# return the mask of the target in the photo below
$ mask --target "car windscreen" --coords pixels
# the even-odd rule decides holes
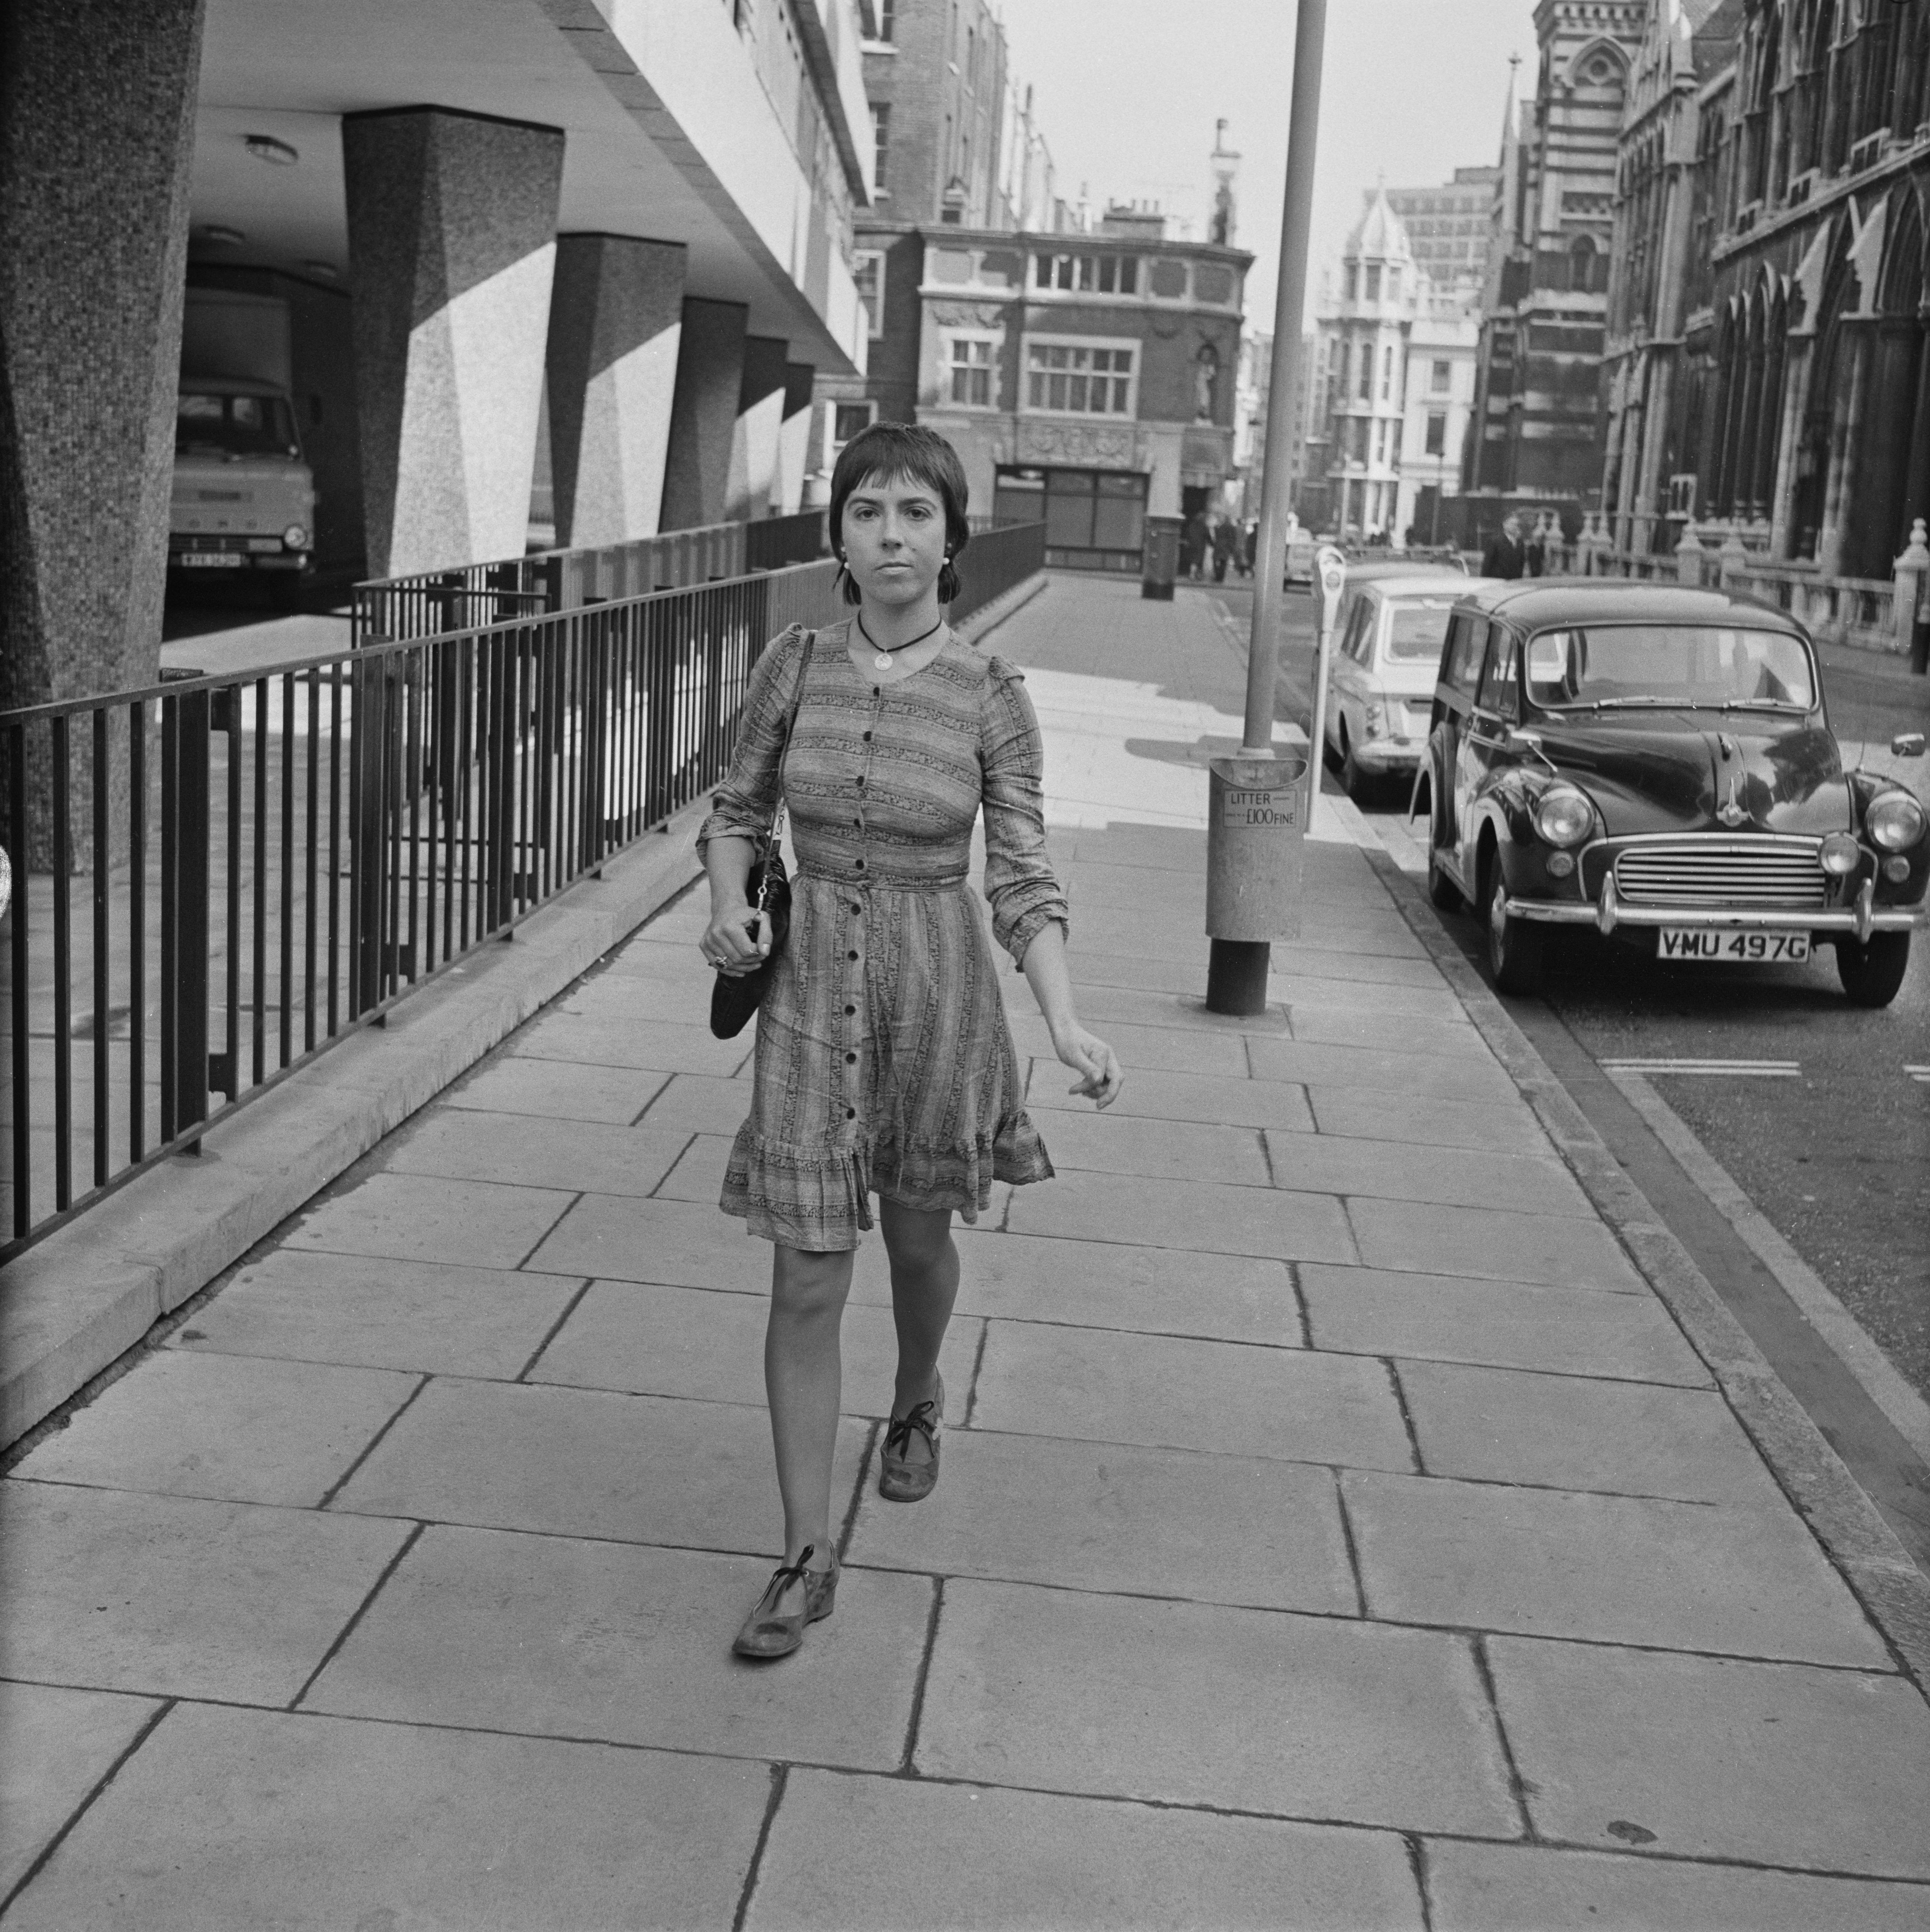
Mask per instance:
[[[177,455],[296,456],[299,454],[290,407],[284,398],[272,395],[183,392],[178,398],[176,452]]]
[[[1695,706],[1808,710],[1816,700],[1809,655],[1800,638],[1776,632],[1692,625],[1612,625],[1545,631],[1529,640],[1526,664],[1527,696],[1533,704],[1544,710]]]
[[[1388,662],[1438,664],[1455,598],[1449,595],[1390,600],[1391,617],[1382,656]]]

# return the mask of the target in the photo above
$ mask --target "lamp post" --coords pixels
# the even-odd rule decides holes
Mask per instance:
[[[1274,760],[1273,730],[1279,628],[1283,609],[1295,395],[1302,350],[1301,338],[1327,0],[1298,0],[1283,219],[1243,734],[1238,772],[1216,773],[1208,810],[1208,928],[1211,944],[1206,1006],[1214,1012],[1247,1015],[1264,1012],[1271,939],[1251,937],[1256,927],[1284,938],[1298,932],[1301,841],[1304,830],[1291,814],[1269,806],[1250,828],[1276,833],[1271,842],[1243,838],[1231,845],[1223,833],[1229,820],[1222,787],[1253,795],[1297,788],[1298,769],[1269,782],[1257,761]],[[1270,863],[1266,844],[1291,842],[1292,855]],[[1316,786],[1319,767],[1317,742],[1311,751]],[[1216,916],[1237,904],[1239,917]]]

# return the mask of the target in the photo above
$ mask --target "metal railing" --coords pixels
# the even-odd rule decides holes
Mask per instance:
[[[749,672],[767,640],[794,622],[820,625],[839,614],[832,562],[350,649],[237,676],[182,674],[152,688],[0,713],[0,844],[14,860],[14,900],[0,927],[0,1056],[8,1088],[0,1119],[0,1259],[6,1258],[170,1153],[194,1150],[208,1124],[253,1099],[702,794],[726,770]],[[1040,568],[1044,528],[1031,525],[974,538],[951,616],[962,619]]]
[[[731,521],[608,546],[562,549],[357,584],[352,599],[352,636],[356,644],[409,640],[454,630],[717,581],[817,560],[824,551],[825,512],[816,510],[751,523]]]

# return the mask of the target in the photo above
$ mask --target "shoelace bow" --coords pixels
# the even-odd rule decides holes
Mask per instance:
[[[815,1546],[806,1546],[794,1564],[779,1566],[765,1592],[765,1600],[773,1604],[782,1598],[783,1592],[792,1582],[806,1582],[806,1566],[815,1552]]]
[[[891,1419],[884,1446],[884,1454],[902,1454],[908,1448],[912,1432],[915,1430],[923,1434],[929,1448],[935,1452],[936,1427],[932,1416],[936,1403],[935,1397],[920,1402],[905,1416]]]

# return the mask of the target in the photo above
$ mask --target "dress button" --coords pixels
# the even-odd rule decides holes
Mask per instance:
[[[848,1052],[845,1057],[846,1064],[855,1064],[858,1057],[855,1052]]]
[[[854,862],[856,868],[860,870],[866,869],[866,860],[860,856]]]
[[[848,958],[849,961],[854,962],[857,961],[860,956],[858,952],[855,950],[850,950],[848,954]]]
[[[846,1113],[846,1118],[849,1119],[854,1118],[856,1111],[854,1108],[847,1106]]]
[[[870,742],[873,736],[873,733],[869,730],[862,734],[863,741]]]
[[[865,784],[866,780],[863,776],[860,775],[856,778],[855,782],[857,785],[861,788]]]
[[[854,828],[862,829],[863,821],[861,818],[856,818],[852,821]]]
[[[844,1009],[846,1016],[851,1016],[855,1015],[857,1010],[854,1004],[847,1004]]]

